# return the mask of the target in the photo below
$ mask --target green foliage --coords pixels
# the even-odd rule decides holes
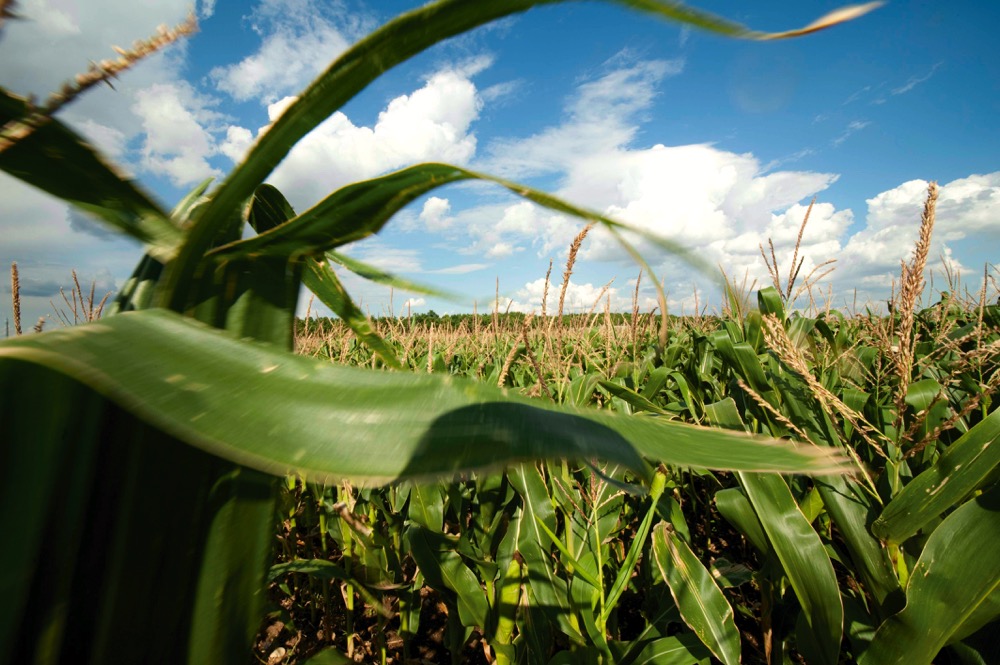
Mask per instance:
[[[488,626],[455,626],[455,643],[486,642],[500,662],[674,662],[710,659],[776,663],[801,656],[807,662],[922,662],[950,658],[994,659],[998,580],[990,553],[999,538],[988,508],[996,491],[996,392],[1000,327],[992,323],[998,309],[983,302],[959,310],[945,301],[926,310],[917,330],[917,375],[936,377],[933,391],[928,380],[910,381],[901,433],[894,428],[896,397],[903,383],[895,372],[877,370],[894,352],[884,331],[897,323],[892,318],[794,315],[782,320],[751,310],[742,320],[674,321],[661,353],[653,320],[576,318],[564,331],[565,349],[555,353],[551,322],[502,317],[495,335],[485,318],[478,336],[461,326],[435,339],[451,348],[447,365],[432,371],[496,380],[494,368],[512,356],[509,386],[536,394],[543,382],[552,397],[574,403],[598,403],[637,422],[702,419],[719,427],[800,438],[820,449],[836,447],[858,456],[855,474],[808,479],[741,472],[706,474],[669,466],[659,500],[653,501],[634,484],[638,478],[620,466],[548,465],[466,480],[460,493],[438,491],[444,503],[435,522],[458,539],[452,545],[491,599],[520,580],[517,608],[499,604]],[[384,320],[375,323],[414,371],[427,371],[430,329]],[[317,352],[337,346],[338,331],[325,329],[311,338]],[[480,515],[476,498],[487,489],[502,501]],[[764,313],[783,312],[767,289],[760,299]],[[682,650],[667,635],[699,640]],[[942,411],[930,427],[924,423],[936,410]],[[351,355],[350,362],[367,363],[365,355]]]
[[[395,341],[354,304],[329,262],[384,284],[421,288],[340,255],[336,248],[378,232],[406,204],[450,181],[490,181],[542,206],[617,230],[623,225],[530,188],[442,163],[419,165],[341,189],[301,214],[263,181],[294,144],[387,69],[449,37],[548,0],[440,0],[395,19],[349,49],[300,96],[217,189],[204,182],[169,213],[109,165],[68,127],[0,89],[0,169],[82,208],[145,245],[146,253],[105,321],[1,343],[0,524],[15,537],[0,550],[0,662],[245,662],[269,593],[307,600],[307,608],[285,603],[271,615],[291,630],[309,620],[325,635],[315,662],[339,662],[356,655],[360,625],[374,626],[371,659],[387,660],[390,625],[406,658],[420,635],[422,591],[429,588],[446,608],[442,647],[457,663],[475,639],[498,662],[662,663],[763,658],[775,664],[794,651],[813,662],[931,660],[940,648],[984,658],[981,635],[997,620],[995,461],[996,307],[936,306],[917,315],[912,376],[887,371],[900,356],[881,320],[796,316],[774,288],[760,292],[758,313],[646,334],[647,320],[589,322],[567,335],[568,320],[552,319],[530,342],[527,319],[506,340],[497,315],[457,323],[490,329],[490,353],[463,357],[437,339]],[[353,330],[352,340],[323,342],[321,355],[372,369],[347,368],[292,355],[294,305],[303,283]],[[618,0],[634,9],[734,37],[769,40],[805,34],[869,10],[866,4],[791,33],[761,34],[676,3]],[[278,561],[267,576],[275,511],[281,516]],[[696,428],[688,423],[714,423],[764,436]],[[533,402],[495,385],[521,388],[549,400]],[[372,371],[379,366],[417,369],[434,375]],[[847,453],[855,457],[854,477],[842,477]],[[792,437],[801,443],[766,443],[762,437]],[[939,621],[944,602],[961,610]],[[743,556],[740,532],[757,552]],[[765,471],[812,474],[781,479]],[[673,241],[650,239],[683,256]],[[919,488],[944,488],[927,499]]]

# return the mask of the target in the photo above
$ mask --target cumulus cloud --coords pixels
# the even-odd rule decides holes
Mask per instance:
[[[771,282],[760,252],[771,244],[783,278],[788,273],[810,197],[819,196],[838,179],[837,174],[787,170],[773,171],[777,163],[762,164],[751,154],[737,154],[708,143],[678,146],[637,147],[638,111],[647,108],[670,68],[629,61],[582,86],[567,104],[563,122],[531,136],[497,141],[486,148],[485,166],[516,178],[554,174],[559,196],[690,248],[707,264],[722,266],[733,279],[746,278],[760,287]],[[855,212],[819,199],[813,207],[797,253],[803,263],[798,282],[827,260],[836,259],[836,271],[823,281],[846,293],[861,284],[871,297],[880,297],[898,271],[899,261],[909,255],[916,235],[927,183],[916,180],[870,198],[866,215],[856,223]],[[541,258],[563,254],[583,223],[520,199],[449,212],[457,221],[444,231],[454,240],[463,238],[469,253],[496,260],[531,246]],[[949,244],[971,234],[996,233],[1000,225],[1000,174],[973,175],[944,185],[939,196],[935,254],[960,267]],[[629,237],[675,290],[670,304],[694,311],[693,293],[699,293],[702,301],[719,295],[717,283],[638,237]],[[580,263],[612,264],[617,272],[631,259],[602,227],[595,227],[579,254]],[[511,296],[512,307],[529,310],[540,306],[542,280],[535,280]],[[840,142],[869,124],[858,120],[848,125]],[[630,305],[630,298],[613,293],[619,304]],[[579,291],[584,300],[597,291]],[[643,296],[653,298],[648,285]]]
[[[146,59],[116,79],[114,88],[97,86],[64,110],[60,117],[131,175],[149,173],[168,177],[174,184],[185,185],[209,175],[219,175],[206,161],[214,152],[211,130],[220,115],[210,110],[213,102],[182,79],[187,45],[183,40]],[[112,45],[129,45],[154,33],[159,24],[176,25],[184,20],[192,5],[185,0],[150,0],[140,3],[105,0],[88,1],[85,10],[76,3],[35,0],[18,8],[27,20],[7,24],[0,45],[0,77],[6,86],[21,93],[32,93],[43,98],[92,62],[115,56]],[[204,17],[211,14],[213,2],[201,3],[195,9]]]
[[[615,61],[621,66],[583,84],[567,104],[564,122],[532,136],[495,142],[487,148],[486,166],[518,178],[551,173],[560,178],[556,194],[648,232],[696,249],[708,264],[759,263],[759,246],[771,237],[780,256],[791,253],[805,209],[801,202],[829,187],[838,177],[834,174],[803,171],[769,171],[775,164],[762,165],[753,155],[732,153],[710,144],[640,147],[633,145],[639,126],[638,113],[649,106],[665,76],[680,71],[677,63]],[[470,210],[455,212],[454,232],[466,235],[468,251],[494,259],[532,246],[540,256],[562,255],[583,223],[522,200],[503,204],[492,203]],[[832,205],[820,202],[813,211],[805,243],[818,252],[832,249],[853,218],[850,211],[836,211]],[[581,261],[623,262],[630,259],[618,243],[598,226],[580,254]],[[644,255],[660,256],[654,245],[632,237]]]
[[[447,216],[450,211],[450,204],[448,200],[433,196],[426,200],[419,215],[419,219],[429,231],[439,231],[448,227],[453,220]]]
[[[461,164],[468,162],[476,151],[477,140],[470,127],[480,112],[482,102],[471,77],[489,62],[477,60],[440,69],[430,76],[422,87],[411,93],[395,97],[380,114],[373,127],[355,125],[343,112],[336,112],[296,145],[269,180],[297,206],[312,204],[344,184],[423,161],[443,161]],[[235,161],[241,158],[252,142],[252,134],[246,128],[230,127],[220,151]],[[291,100],[287,97],[268,106],[269,121],[274,122]],[[427,215],[435,215],[434,203]],[[437,221],[444,225],[446,218],[440,217]],[[266,130],[266,126],[257,131],[257,135]]]
[[[142,150],[142,167],[151,173],[166,176],[177,186],[190,185],[211,176],[220,176],[222,172],[208,164],[208,158],[217,151],[213,137],[202,124],[202,120],[207,120],[205,109],[191,108],[196,97],[187,85],[177,84],[156,84],[138,92],[133,107],[135,114],[141,118],[145,132],[145,139]]]
[[[656,96],[658,84],[666,77],[676,75],[683,71],[684,60],[659,60],[634,62],[629,54],[623,53],[605,64],[610,70],[593,80],[583,83],[565,106],[566,121],[527,138],[499,140],[489,146],[489,155],[484,161],[484,167],[505,177],[522,178],[564,171],[567,159],[605,154],[629,143],[638,131],[637,114],[649,108]]]
[[[900,262],[909,259],[918,235],[921,215],[929,184],[922,180],[912,180],[867,200],[868,210],[865,227],[848,238],[841,254],[838,281],[847,286],[845,275],[875,287],[887,287],[899,273]],[[964,268],[953,254],[950,244],[965,238],[968,233],[984,239],[1000,240],[1000,172],[958,179],[940,186],[936,211],[936,220],[930,253],[932,268],[942,269],[945,261],[952,270]]]

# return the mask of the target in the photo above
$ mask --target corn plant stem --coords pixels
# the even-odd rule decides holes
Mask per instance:
[[[561,472],[563,481],[566,487],[571,487],[573,480],[571,477],[568,464],[566,460],[561,460]],[[566,547],[570,552],[574,551],[575,545],[573,531],[568,526],[565,530]],[[563,513],[564,524],[569,525],[571,516],[563,509]]]
[[[596,619],[597,629],[600,635],[606,636],[606,620],[607,614],[606,595],[603,570],[605,561],[599,530],[598,507],[596,501],[592,502],[591,517],[591,522],[593,527],[594,539],[594,548],[596,553],[599,600],[599,611]],[[606,639],[602,644],[598,645],[602,650],[607,651]]]

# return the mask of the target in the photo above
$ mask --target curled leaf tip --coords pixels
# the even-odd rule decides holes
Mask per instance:
[[[885,1],[876,1],[842,7],[828,13],[805,27],[788,31],[764,35],[759,39],[766,40],[773,40],[784,39],[802,36],[818,32],[842,23],[856,19],[884,5]]]

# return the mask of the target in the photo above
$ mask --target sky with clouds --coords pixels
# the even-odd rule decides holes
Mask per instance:
[[[707,265],[720,266],[736,281],[769,283],[760,247],[771,241],[782,272],[787,272],[803,216],[816,198],[800,249],[803,275],[831,259],[835,268],[815,289],[838,306],[884,301],[916,236],[928,179],[941,184],[932,256],[936,288],[944,289],[943,267],[961,273],[971,290],[1000,255],[1000,72],[992,31],[1000,19],[1000,6],[972,0],[938,3],[896,0],[851,23],[800,39],[771,43],[738,42],[680,27],[604,2],[571,2],[532,10],[443,43],[384,75],[305,138],[268,179],[301,211],[345,184],[425,161],[447,161],[529,184],[686,246]],[[127,72],[112,88],[94,90],[59,114],[157,196],[167,209],[203,178],[224,176],[303,87],[345,49],[396,14],[421,4],[410,0],[261,0],[229,4],[202,0],[196,6],[201,32]],[[440,188],[401,212],[380,235],[345,248],[356,258],[461,296],[457,301],[394,292],[393,311],[488,311],[499,283],[502,307],[539,312],[549,260],[558,286],[569,245],[582,223],[518,199],[508,191],[478,183]],[[9,21],[0,37],[0,84],[17,93],[44,96],[93,61],[186,17],[191,0],[21,0],[19,21]],[[0,175],[0,262],[20,264],[25,326],[59,306],[73,269],[100,294],[119,288],[141,254],[141,248],[5,174]],[[605,231],[596,228],[585,240],[567,293],[567,310],[588,311],[602,292],[615,309],[629,309],[639,267]],[[719,277],[702,273],[638,237],[635,244],[665,284],[672,313],[692,312],[695,304],[720,307]],[[746,3],[733,0],[703,0],[695,5],[762,30],[798,28],[840,5],[832,1]],[[388,291],[345,275],[346,286],[374,316],[389,312]],[[640,285],[640,305],[647,311],[655,305],[655,292],[646,278]]]

